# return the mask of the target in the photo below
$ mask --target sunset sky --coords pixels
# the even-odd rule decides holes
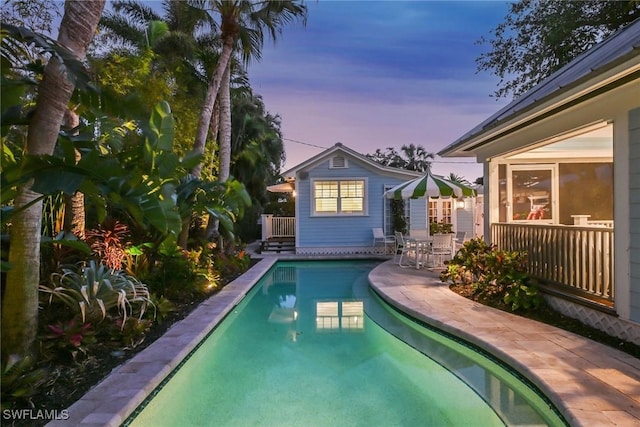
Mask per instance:
[[[411,143],[424,146],[430,153],[439,151],[506,104],[507,100],[497,100],[490,96],[496,88],[497,78],[486,73],[476,74],[476,57],[488,47],[475,44],[482,36],[490,37],[490,30],[503,21],[509,8],[505,1],[338,1],[319,0],[306,2],[309,11],[307,25],[292,24],[285,28],[276,45],[266,40],[261,61],[250,65],[249,74],[254,92],[262,96],[268,111],[281,117],[287,157],[285,170],[298,164],[339,142],[363,154]],[[434,173],[448,175],[451,171],[472,181],[482,175],[482,167],[472,159],[436,159],[433,165]]]

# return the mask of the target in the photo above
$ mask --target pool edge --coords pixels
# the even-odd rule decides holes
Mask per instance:
[[[401,269],[390,261],[380,264],[369,273],[369,284],[387,303],[407,314],[436,328],[465,340],[498,358],[537,386],[571,426],[640,425],[638,401],[623,391],[624,384],[610,385],[588,371],[605,368],[614,371],[613,367],[632,378],[638,376],[638,371],[632,363],[619,363],[629,359],[624,353],[591,340],[551,326],[476,303],[456,294],[449,289],[449,285],[441,281],[438,274],[421,270]],[[539,336],[535,339],[521,342],[500,332],[499,324],[485,325],[475,328],[471,319],[481,313],[519,328],[537,330],[524,332]],[[569,374],[558,357],[563,357],[577,362]],[[573,353],[571,345],[583,347],[580,353]],[[519,345],[529,343],[534,347],[524,349]],[[561,348],[565,355],[559,356],[553,353]],[[547,338],[555,335],[556,342]],[[606,354],[612,358],[598,358]],[[563,346],[558,344],[562,339]]]
[[[185,318],[176,323],[148,347],[117,367],[100,382],[67,409],[68,419],[50,421],[46,427],[93,426],[120,426],[171,372],[199,343],[244,297],[272,266],[278,261],[278,257],[264,257],[242,275],[231,282],[218,292],[203,302]]]

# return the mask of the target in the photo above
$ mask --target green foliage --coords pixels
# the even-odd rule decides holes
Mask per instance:
[[[436,234],[447,234],[452,233],[452,226],[454,226],[450,223],[440,222],[430,222],[429,226],[430,228],[430,233],[431,235]]]
[[[174,243],[163,245],[153,268],[145,278],[150,287],[151,291],[155,294],[173,301],[182,301],[197,296],[201,296],[217,287],[220,279],[219,274],[215,271],[211,251],[203,247],[192,250],[184,250]]]
[[[601,1],[519,0],[509,5],[509,12],[504,21],[493,30],[491,39],[480,38],[478,44],[488,44],[491,50],[480,55],[476,60],[478,71],[488,71],[500,78],[499,89],[493,94],[497,97],[506,97],[511,94],[515,98],[527,91],[527,90],[618,29],[632,22],[640,16],[640,1]]]
[[[504,296],[504,302],[510,305],[513,311],[523,308],[527,310],[538,307],[542,302],[541,298],[536,287],[531,285],[527,285],[522,282],[515,282],[507,291]]]
[[[221,250],[214,255],[214,267],[216,271],[219,271],[222,276],[228,278],[236,277],[246,271],[250,265],[250,258],[243,249],[234,248],[234,249],[227,251]]]
[[[407,229],[407,224],[405,214],[405,202],[402,198],[398,200],[394,199],[391,202],[392,225],[394,233],[396,231],[406,235]]]
[[[46,371],[43,369],[36,369],[34,361],[30,356],[20,357],[15,355],[11,355],[6,362],[2,361],[1,370],[1,410],[9,409],[22,403],[31,406],[30,401],[30,397],[34,395],[39,387],[46,379]]]
[[[221,232],[230,239],[234,239],[234,224],[239,216],[243,214],[246,207],[251,205],[251,199],[244,185],[232,178],[223,183],[216,181],[203,181],[190,175],[181,180],[176,189],[176,201],[181,217],[186,217],[192,213],[200,216],[207,214],[217,219],[220,223]]]
[[[161,235],[160,240],[169,234],[178,234],[182,226],[181,219],[173,198],[180,176],[185,175],[197,159],[182,159],[172,152],[169,145],[173,137],[171,112],[167,102],[161,102],[154,108],[147,126],[129,131],[129,127],[120,127],[117,132],[129,132],[135,142],[125,144],[120,151],[115,150],[120,145],[106,146],[89,144],[80,161],[76,163],[75,155],[68,143],[62,142],[54,156],[23,156],[21,168],[16,168],[16,174],[3,176],[3,183],[12,188],[29,179],[34,179],[33,189],[43,195],[58,194],[61,190],[70,195],[79,190],[85,195],[86,203],[92,205],[99,214],[99,220],[103,220],[108,209],[125,211],[136,227],[142,230],[152,229]],[[144,143],[140,143],[140,131],[144,137]],[[3,193],[3,203],[7,199]],[[10,219],[3,216],[3,221]]]
[[[295,199],[292,195],[286,194],[278,194],[274,196],[277,200],[267,203],[264,207],[263,213],[268,214],[272,214],[275,216],[295,216]]]
[[[149,307],[153,307],[147,286],[134,277],[120,270],[113,270],[104,265],[93,260],[86,265],[81,265],[77,268],[63,268],[61,273],[53,273],[51,280],[52,284],[41,285],[39,289],[42,295],[47,297],[49,304],[55,299],[61,302],[82,318],[82,322],[88,322],[94,325],[99,323],[109,316],[116,318],[121,318],[124,322],[129,317],[134,317],[142,318]]]
[[[431,163],[435,154],[427,152],[423,146],[419,145],[410,144],[401,146],[400,152],[396,151],[394,147],[387,147],[385,151],[378,149],[372,154],[365,155],[372,160],[386,166],[399,168],[416,171],[425,172],[430,168]]]
[[[152,325],[152,321],[148,319],[141,319],[133,317],[130,317],[125,320],[121,318],[115,320],[115,327],[111,329],[111,341],[120,343],[124,348],[133,349],[140,345],[144,340]]]
[[[168,315],[176,310],[175,305],[168,299],[163,296],[158,296],[152,293],[151,298],[156,308],[156,319],[158,323],[162,323]]]
[[[511,306],[511,310],[515,311],[522,308],[527,309],[535,308],[541,305],[543,301],[533,280],[527,274],[527,255],[523,252],[498,250],[493,246],[486,243],[480,237],[465,242],[463,246],[448,264],[446,270],[442,272],[440,277],[442,281],[470,286],[475,290],[475,294],[481,297],[488,298],[498,297]]]

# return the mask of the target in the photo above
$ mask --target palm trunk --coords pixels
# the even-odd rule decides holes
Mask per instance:
[[[65,194],[64,197],[65,208],[64,213],[64,231],[71,233],[80,239],[84,239],[85,235],[85,211],[84,194],[80,192],[76,192],[72,195]],[[79,124],[79,117],[74,111],[67,109],[64,116],[64,126],[70,129],[76,128]],[[77,164],[81,159],[81,153],[75,148],[75,158]]]
[[[223,50],[209,85],[202,108],[193,148],[193,152],[203,155],[216,98],[220,89],[222,79],[230,59],[233,49],[234,42],[233,37],[227,37],[224,41]],[[202,170],[202,161],[198,165],[193,168],[191,172],[193,176],[199,178]]]
[[[230,84],[230,63],[229,61],[222,79],[219,97],[220,97],[220,129],[219,152],[219,169],[218,180],[222,182],[226,181],[230,175],[231,149],[231,107]]]
[[[12,267],[7,274],[6,286],[2,303],[2,353],[3,361],[10,354],[26,355],[31,353],[37,330],[39,269],[40,269],[40,244],[42,213],[42,203],[38,202],[17,214],[13,222],[9,259]],[[43,79],[39,86],[35,112],[30,123],[27,138],[26,153],[34,155],[52,154],[65,111],[74,88],[57,59],[52,57],[45,69]],[[82,60],[85,56],[87,47],[93,38],[105,4],[105,0],[69,1],[65,4],[65,13],[60,25],[58,41]],[[14,206],[17,211],[29,204],[39,196],[30,189],[32,184],[28,183],[19,188]]]
[[[234,42],[233,37],[226,37],[224,41],[222,53],[219,59],[215,71],[208,88],[201,114],[194,143],[193,151],[198,154],[203,154],[204,152],[208,131],[210,127],[214,130],[211,125],[215,102],[218,96],[224,75],[230,60],[233,50]],[[217,222],[210,217],[207,228],[207,236],[214,234],[217,230]],[[201,162],[191,170],[191,174],[196,178],[200,178],[202,170],[202,162]],[[189,235],[182,235],[180,240],[186,242]],[[217,129],[217,117],[213,122]]]
[[[222,79],[219,93],[220,109],[220,117],[219,154],[219,163],[218,180],[222,182],[226,181],[230,175],[231,149],[231,108],[230,85],[230,63],[229,61]],[[207,238],[212,239],[219,235],[219,221],[214,218],[210,218],[207,227]]]

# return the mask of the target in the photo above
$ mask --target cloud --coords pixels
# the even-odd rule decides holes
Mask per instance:
[[[282,117],[282,129],[286,138],[327,147],[339,141],[362,153],[373,153],[375,149],[412,143],[423,145],[429,151],[439,151],[504,105],[491,98],[497,79],[487,75],[476,75],[475,59],[482,48],[475,43],[502,20],[507,11],[507,3],[486,1],[466,2],[406,1],[321,1],[307,4],[309,11],[308,26],[294,25],[286,28],[275,46],[265,45],[262,61],[249,67],[252,88],[263,96],[267,110]],[[286,167],[291,167],[322,150],[290,142],[286,145],[287,159]],[[472,165],[478,168],[471,180],[481,175],[480,165]],[[465,164],[462,170],[471,171]]]

